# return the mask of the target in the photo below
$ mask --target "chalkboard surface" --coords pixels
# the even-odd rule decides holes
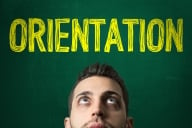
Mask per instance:
[[[64,128],[63,121],[64,117],[68,116],[67,103],[69,93],[80,71],[88,65],[98,62],[112,65],[119,73],[125,81],[130,97],[129,113],[134,119],[134,128],[191,128],[192,100],[192,56],[191,30],[192,26],[192,2],[188,0],[155,0],[109,0],[43,0],[1,0],[0,3],[0,102],[0,128]],[[72,25],[76,18],[83,32],[84,19],[88,19],[89,23],[88,50],[84,49],[81,45],[81,40],[77,39],[77,44],[76,51],[71,49],[73,40],[72,35]],[[182,49],[176,46],[173,38],[170,52],[166,50],[166,41],[167,37],[166,23],[168,19],[171,19],[176,31],[178,32],[178,19],[182,19]],[[143,35],[147,42],[147,30],[149,25],[155,18],[159,21],[149,33],[153,33],[154,46],[158,45],[158,39],[164,40],[159,50],[155,52],[150,49],[150,45],[145,44],[145,51],[141,51],[140,46],[141,21],[145,21],[145,32]],[[108,52],[104,51],[109,34],[110,26],[112,19],[117,23],[122,44],[123,50],[116,44],[112,44]],[[123,19],[136,19],[134,26],[133,45],[133,51],[128,50],[128,37],[127,33],[128,25],[123,23]],[[40,37],[34,37],[34,51],[29,51],[30,33],[33,29],[35,33],[41,29],[35,21],[34,26],[29,26],[35,18],[44,24],[42,30],[45,30]],[[100,25],[100,50],[95,50],[95,26],[91,23],[90,19],[104,19]],[[60,34],[61,38],[56,38],[61,41],[59,45],[69,49],[67,52],[57,52],[55,44],[55,33],[57,33],[56,22],[60,22]],[[10,36],[12,23],[17,19],[21,19],[23,24],[19,25],[15,28],[15,36]],[[12,50],[11,41],[14,45],[15,38],[15,46],[20,46],[22,41],[22,36],[24,44],[20,52]],[[40,43],[35,39],[41,39],[46,50],[40,49]],[[48,42],[52,43],[53,47],[48,50]],[[110,38],[119,38],[114,35]],[[164,35],[160,38],[159,33]]]

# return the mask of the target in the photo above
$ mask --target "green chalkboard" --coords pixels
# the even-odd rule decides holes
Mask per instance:
[[[64,128],[63,121],[64,117],[68,116],[67,102],[69,93],[80,71],[88,65],[98,62],[112,65],[119,73],[125,81],[130,97],[129,113],[134,119],[134,128],[191,128],[192,100],[192,83],[191,79],[192,75],[192,45],[191,41],[192,15],[192,2],[188,0],[133,0],[96,0],[94,1],[88,0],[2,0],[0,2],[0,105],[0,127],[5,128]],[[73,19],[78,19],[79,25],[83,31],[84,19],[104,19],[105,24],[100,24],[100,51],[95,51],[95,26],[89,24],[89,37],[88,35],[89,50],[87,51],[82,48],[80,39],[76,40],[78,45],[76,51],[72,51],[73,34]],[[171,50],[166,52],[166,40],[168,37],[166,27],[167,19],[171,19],[176,32],[180,33],[177,30],[178,19],[182,19],[182,49],[178,50],[179,49],[175,44],[173,39],[171,39],[172,43]],[[116,19],[122,43],[123,51],[116,44],[112,44],[109,52],[104,51],[108,37],[112,19]],[[34,28],[30,29],[32,22],[36,18],[43,22],[45,32],[37,39],[42,39],[46,52],[39,48],[38,41],[34,37],[34,51],[29,51],[30,33],[32,29],[36,32],[40,29],[38,24],[35,22]],[[55,35],[58,29],[56,29],[56,19],[68,19],[70,23],[60,23],[60,33],[68,33],[68,37],[62,38],[58,38],[60,41],[60,46],[64,46],[69,48],[67,52],[57,52],[55,48]],[[15,45],[21,46],[22,37],[26,34],[23,50],[19,52],[12,50],[10,42],[14,43],[10,36],[11,26],[16,19],[22,19],[26,26],[22,28],[22,25],[18,25],[15,30]],[[128,25],[123,23],[122,19],[136,19],[136,23],[134,24],[133,51],[128,51]],[[158,39],[164,40],[164,44],[159,47],[159,51],[154,52],[147,43],[147,30],[150,23],[153,28],[149,33],[153,33],[154,46],[158,46]],[[141,20],[145,21],[145,29],[144,38],[145,51],[140,51],[140,46]],[[53,45],[53,51],[48,51],[48,46],[47,41],[48,37],[48,28],[52,32],[49,36],[50,41]],[[159,22],[153,26],[151,21],[158,18]],[[48,19],[52,27],[52,29],[48,27]],[[162,37],[157,34],[165,32]],[[110,38],[117,38],[115,34]],[[21,32],[26,29],[25,34]],[[54,36],[51,39],[50,35]]]

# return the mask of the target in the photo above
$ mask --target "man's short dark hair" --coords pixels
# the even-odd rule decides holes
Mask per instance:
[[[94,76],[102,76],[107,77],[115,81],[119,84],[123,94],[123,98],[125,105],[127,114],[128,112],[128,92],[125,86],[124,82],[115,70],[111,66],[106,64],[101,64],[98,63],[91,65],[87,67],[80,73],[76,82],[69,96],[68,106],[69,110],[69,114],[71,111],[72,103],[74,90],[76,86],[77,86],[79,82],[89,77]]]

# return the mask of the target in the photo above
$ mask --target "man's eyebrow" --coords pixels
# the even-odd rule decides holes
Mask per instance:
[[[80,93],[76,96],[76,98],[82,95],[93,95],[93,93],[89,91],[84,91]]]
[[[118,93],[114,91],[107,91],[102,95],[115,95],[119,97],[120,97],[122,96]]]

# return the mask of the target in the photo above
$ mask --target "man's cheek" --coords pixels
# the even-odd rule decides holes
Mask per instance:
[[[112,113],[108,113],[108,120],[113,123],[125,122],[124,121],[126,120],[126,116],[125,113],[119,112],[110,112]]]
[[[85,123],[86,123],[88,116],[85,112],[81,112],[77,111],[79,112],[74,112],[72,117],[71,118],[71,122],[74,124],[78,124],[75,126],[79,126],[77,125],[81,126]]]
[[[86,120],[85,117],[78,117],[74,119],[73,121],[70,122],[72,123],[72,126],[74,126],[74,128],[81,128],[87,121]],[[72,128],[73,128],[73,127]]]

